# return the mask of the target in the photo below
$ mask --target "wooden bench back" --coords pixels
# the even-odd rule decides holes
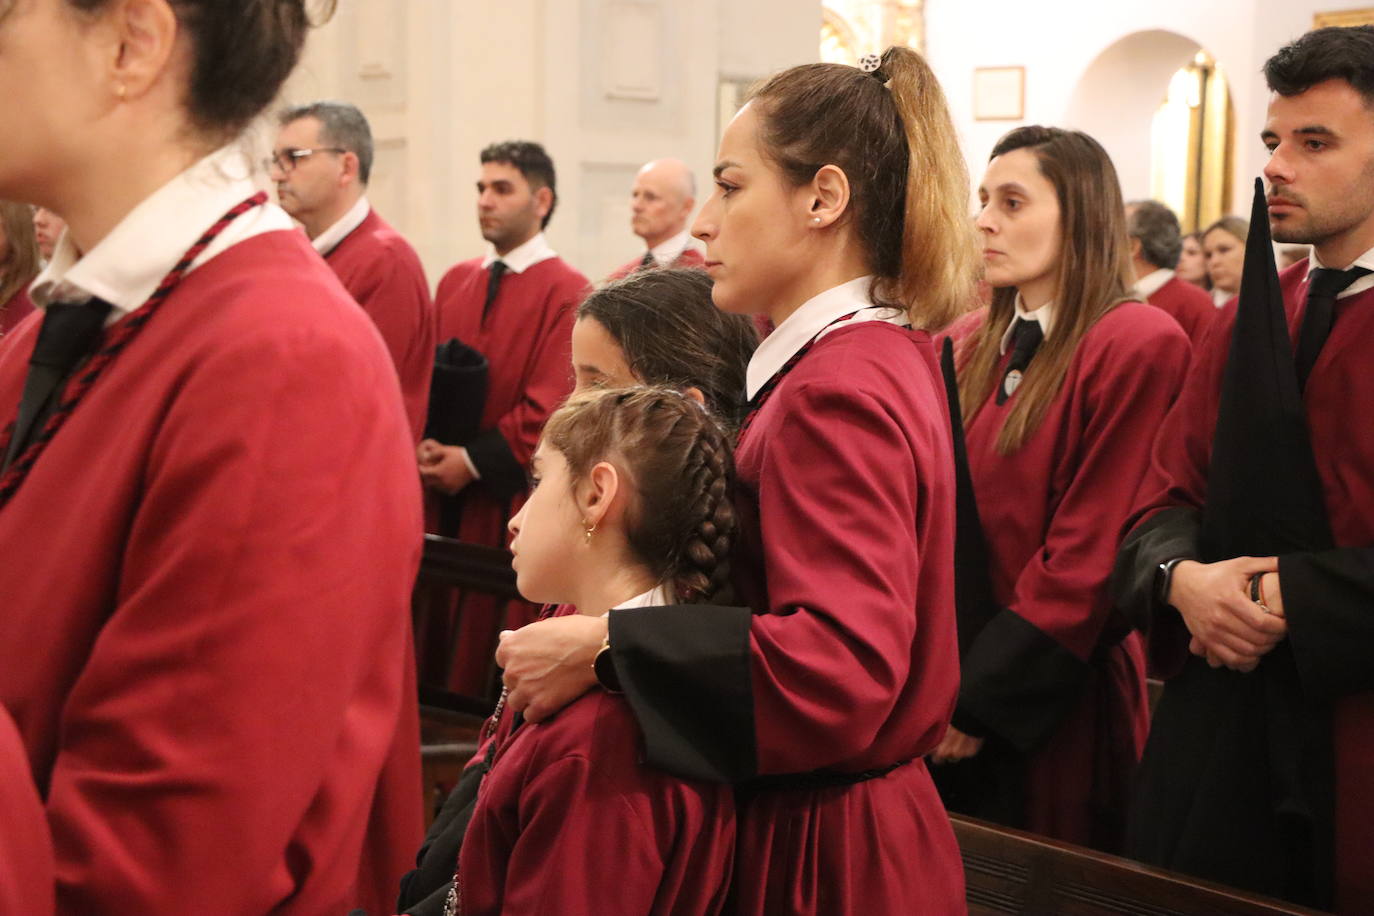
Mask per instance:
[[[1317,911],[1251,895],[1223,886],[1150,867],[1128,860],[957,815],[951,817],[964,862],[970,916],[1000,916],[1004,914],[1029,914],[1054,916],[1318,916]]]

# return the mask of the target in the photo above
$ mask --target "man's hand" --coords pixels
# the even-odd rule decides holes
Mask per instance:
[[[535,622],[515,631],[502,631],[495,659],[504,670],[503,679],[508,690],[507,705],[512,711],[523,712],[525,719],[532,722],[544,721],[597,684],[591,663],[608,635],[606,618],[574,614]]]
[[[970,736],[949,725],[945,734],[936,748],[929,756],[935,764],[943,764],[957,762],[972,757],[980,751],[985,739]]]
[[[427,488],[451,495],[458,493],[475,479],[463,454],[463,448],[456,446],[446,446],[432,439],[425,439],[417,446],[417,458],[421,480]]]
[[[1206,658],[1213,667],[1224,666],[1247,673],[1286,636],[1286,624],[1281,616],[1267,613],[1249,598],[1249,580],[1255,574],[1277,572],[1277,558],[1242,557],[1211,564],[1185,560],[1174,567],[1167,601],[1178,610],[1192,636],[1190,651]]]

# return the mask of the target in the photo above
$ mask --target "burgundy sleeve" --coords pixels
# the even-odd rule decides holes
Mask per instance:
[[[373,270],[354,296],[377,328],[387,348],[398,376],[408,419],[416,442],[420,439],[426,417],[435,346],[435,309],[420,265],[412,253],[383,248]]]
[[[58,900],[63,912],[116,915],[178,912],[196,900],[219,912],[270,913],[295,893],[307,900],[333,899],[357,880],[371,805],[407,703],[408,595],[419,560],[420,502],[405,424],[380,346],[360,327],[343,338],[330,330],[247,334],[218,343],[186,378],[171,404],[148,407],[165,414],[148,457],[145,488],[124,549],[116,603],[65,703],[47,805],[57,857]],[[418,808],[407,807],[381,828],[402,844],[420,825]]]

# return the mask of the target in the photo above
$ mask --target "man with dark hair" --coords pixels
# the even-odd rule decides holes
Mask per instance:
[[[281,206],[302,225],[311,242],[376,325],[390,353],[398,375],[408,418],[416,441],[420,439],[424,425],[435,342],[434,308],[421,262],[411,245],[370,207],[366,194],[374,157],[373,140],[367,120],[358,108],[346,102],[321,101],[286,109],[278,117],[280,129],[272,155],[267,164],[270,177],[276,182]]]
[[[669,158],[650,161],[637,172],[631,193],[631,228],[644,242],[646,250],[638,257],[615,270],[607,279],[620,279],[638,270],[660,267],[691,267],[704,265],[704,256],[692,244],[688,223],[695,205],[695,180],[688,166],[678,159]]]
[[[486,255],[456,264],[441,280],[436,295],[440,342],[455,338],[481,353],[488,362],[486,393],[477,433],[466,441],[442,443],[430,438],[423,441],[418,452],[420,476],[428,488],[455,500],[444,515],[457,530],[440,531],[470,542],[503,547],[507,540],[506,522],[527,493],[526,470],[545,419],[572,389],[570,342],[575,310],[588,284],[587,278],[556,255],[542,233],[557,202],[554,163],[539,143],[509,140],[483,149],[477,187],[477,214],[482,237],[489,243]],[[466,693],[484,692],[496,622],[495,608],[485,621],[478,607],[490,604],[475,595],[465,597],[460,653],[471,652],[453,660],[451,687]],[[516,610],[504,621],[508,627],[523,623]]]
[[[1180,225],[1174,213],[1164,204],[1151,200],[1129,202],[1125,208],[1137,294],[1174,317],[1195,345],[1217,312],[1210,297],[1198,287],[1177,278],[1174,272],[1183,248]]]
[[[1258,195],[1240,302],[1225,306],[1197,352],[1183,393],[1160,431],[1138,521],[1124,542],[1113,580],[1119,605],[1149,624],[1156,669],[1167,679],[1143,762],[1129,851],[1150,862],[1338,912],[1365,912],[1374,896],[1374,606],[1374,426],[1364,420],[1374,396],[1368,353],[1374,344],[1374,27],[1327,28],[1306,34],[1271,58],[1264,71],[1273,93],[1261,137],[1269,152],[1266,196]],[[1266,229],[1280,242],[1312,244],[1312,256],[1275,275]]]

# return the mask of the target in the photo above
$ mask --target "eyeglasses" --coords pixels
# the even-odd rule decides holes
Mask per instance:
[[[283,173],[289,173],[293,171],[301,160],[320,152],[330,152],[342,155],[348,151],[341,148],[318,148],[308,149],[288,148],[283,150],[275,151],[268,157],[262,160],[262,167],[270,172],[274,167]]]

